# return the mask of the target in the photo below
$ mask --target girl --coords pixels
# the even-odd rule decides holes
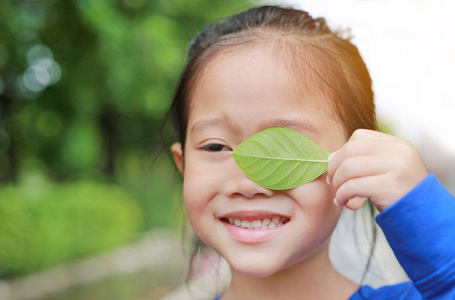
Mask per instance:
[[[306,12],[273,6],[264,6],[249,10],[207,27],[190,43],[188,63],[180,79],[168,117],[173,123],[178,140],[170,147],[177,166],[183,176],[183,194],[189,220],[200,239],[226,259],[230,266],[232,277],[230,285],[217,299],[455,299],[455,200],[438,182],[434,175],[429,175],[418,154],[409,142],[376,131],[376,122],[370,77],[357,49],[349,40],[330,30],[322,18],[312,19]],[[258,132],[271,127],[283,127],[297,130],[331,152],[327,173],[313,181],[293,189],[278,191],[264,188],[251,181],[236,164],[231,153],[241,142]],[[354,210],[362,207],[368,197],[380,213],[376,220],[383,230],[399,261],[412,281],[375,290],[368,286],[360,286],[339,274],[331,264],[328,254],[329,239],[338,221],[343,206]],[[262,229],[252,230],[259,223]]]

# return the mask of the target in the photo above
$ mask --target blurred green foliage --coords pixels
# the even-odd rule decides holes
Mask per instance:
[[[95,0],[61,1],[5,0],[0,3],[0,95],[1,99],[0,126],[0,182],[18,182],[22,173],[27,172],[26,159],[31,157],[42,162],[43,172],[53,180],[61,181],[104,177],[114,179],[122,175],[129,166],[119,162],[123,156],[137,156],[144,166],[148,166],[159,144],[158,133],[159,121],[170,103],[174,87],[184,63],[187,42],[209,21],[236,12],[252,5],[248,1],[194,0]],[[136,171],[143,173],[143,167]]]
[[[135,200],[129,195],[115,186],[96,183],[83,182],[74,184],[51,184],[39,187],[4,187],[0,189],[1,199],[0,206],[0,275],[8,277],[22,275],[42,268],[78,258],[117,246],[136,237],[141,222],[140,213],[140,208]]]
[[[206,23],[253,6],[249,0],[67,0],[2,0],[0,7],[0,272],[9,275],[20,274],[117,245],[130,239],[134,231],[142,231],[155,226],[180,226],[182,211],[179,178],[169,162],[161,160],[152,167],[153,161],[160,148],[158,135],[160,119],[170,103],[176,81],[185,63],[185,51],[188,42]],[[118,187],[104,186],[103,181]]]

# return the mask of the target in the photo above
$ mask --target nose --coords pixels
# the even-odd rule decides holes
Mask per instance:
[[[274,191],[263,187],[254,182],[236,165],[232,169],[229,176],[223,185],[222,193],[229,197],[242,196],[248,198],[252,198],[256,196],[271,197],[276,193]]]

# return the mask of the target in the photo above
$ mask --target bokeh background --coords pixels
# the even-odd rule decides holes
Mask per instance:
[[[185,52],[188,41],[208,22],[265,2],[240,0],[67,0],[2,0],[0,4],[0,299],[110,299],[159,299],[183,283],[186,279],[189,235],[181,235],[186,222],[180,196],[180,179],[165,153],[158,157],[162,150],[158,134],[161,119],[169,104],[176,82],[185,62]],[[381,124],[390,132],[411,140],[421,153],[429,169],[454,193],[455,183],[455,94],[452,87],[455,80],[455,38],[452,33],[455,23],[451,15],[455,10],[452,1],[306,0],[272,2],[293,5],[307,10],[315,16],[325,16],[334,28],[349,26],[372,74]],[[200,273],[210,269],[212,257],[208,256],[200,264]]]

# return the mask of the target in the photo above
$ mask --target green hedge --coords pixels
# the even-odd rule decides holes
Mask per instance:
[[[0,277],[17,277],[50,266],[69,261],[106,250],[122,244],[131,239],[136,235],[141,225],[142,215],[136,200],[117,187],[109,185],[96,183],[74,183],[61,185],[52,185],[45,189],[29,190],[19,187],[0,187]]]

